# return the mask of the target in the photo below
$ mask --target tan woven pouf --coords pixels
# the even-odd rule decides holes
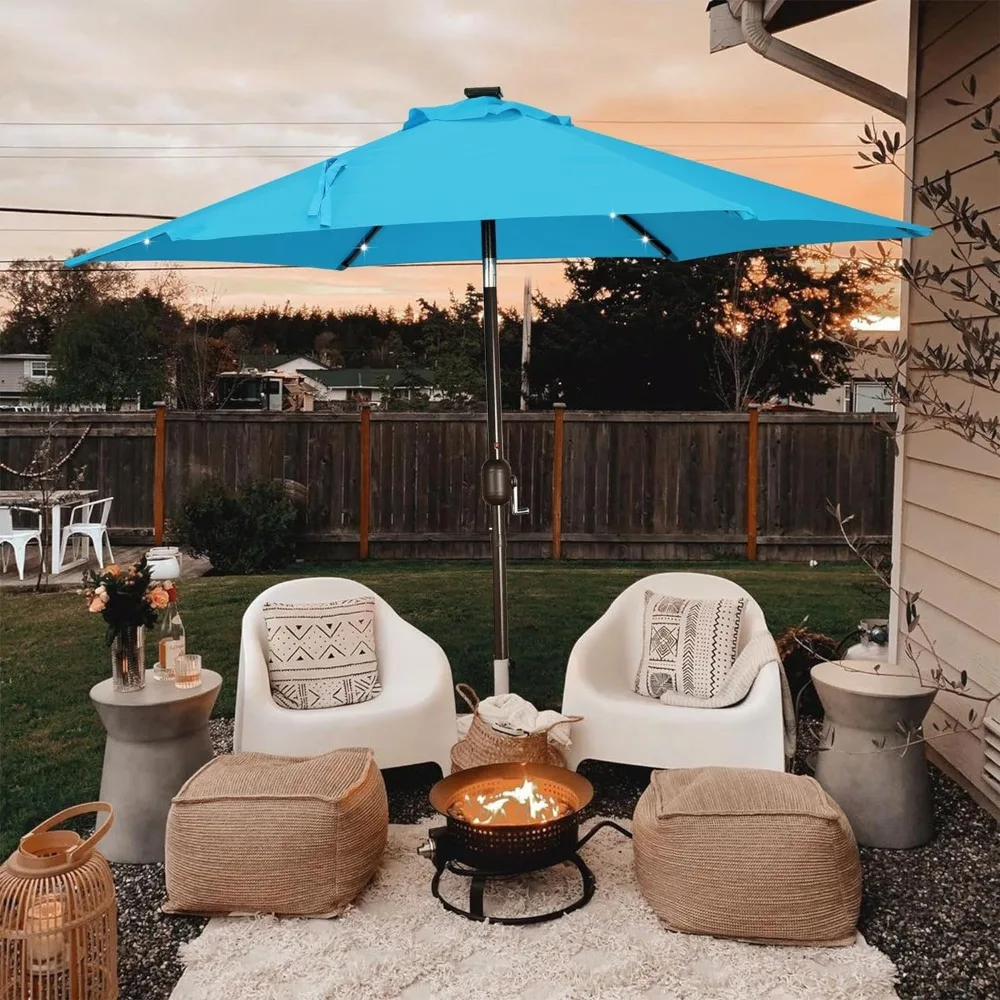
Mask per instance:
[[[764,943],[811,946],[849,945],[854,941],[861,900],[861,870],[856,842],[844,813],[815,780],[773,771],[730,768],[701,768],[654,772],[649,786],[638,802],[634,816],[634,853],[637,878],[644,897],[663,922],[672,930]]]
[[[346,749],[311,758],[290,758],[252,752],[218,757],[195,773],[174,797],[167,820],[165,870],[168,899],[164,912],[209,915],[260,913],[321,917],[338,915],[357,897],[381,863],[388,832],[388,808],[385,785],[370,749]]]

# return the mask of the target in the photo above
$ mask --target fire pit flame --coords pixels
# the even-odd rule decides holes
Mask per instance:
[[[453,808],[453,814],[458,818],[475,825],[522,825],[526,823],[547,823],[571,811],[570,807],[554,798],[540,793],[536,784],[530,778],[526,778],[520,786],[489,794],[466,795]]]

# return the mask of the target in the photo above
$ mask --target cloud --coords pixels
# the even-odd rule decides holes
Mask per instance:
[[[901,211],[902,185],[889,171],[853,171],[855,125],[716,124],[721,120],[863,120],[871,109],[762,60],[744,47],[710,56],[704,0],[504,0],[300,0],[255,4],[239,0],[107,0],[89,5],[72,0],[0,0],[4,26],[0,39],[0,85],[6,121],[97,124],[2,126],[3,146],[75,146],[71,149],[5,149],[0,190],[4,203],[178,215],[397,128],[411,106],[456,101],[466,86],[500,84],[508,97],[586,119],[659,119],[655,124],[598,123],[588,126],[713,162],[720,166],[887,214]],[[376,272],[372,280],[331,275],[328,290],[312,273],[212,272],[212,283],[228,300],[367,301],[401,304],[422,295],[440,300],[480,278],[476,269],[419,268]],[[788,39],[867,74],[876,66],[880,82],[901,90],[905,84],[907,0],[884,0],[788,33]],[[95,232],[112,224],[95,220],[91,235],[57,230],[87,223],[5,216],[3,228],[48,228],[48,233],[2,232],[3,257],[65,255],[74,244],[98,245],[118,235]],[[561,289],[558,267],[527,268],[544,291]],[[501,282],[501,295],[512,304],[520,303],[520,274]],[[264,125],[186,125],[167,122],[270,122]],[[173,147],[165,150],[109,150],[110,146]],[[714,124],[665,124],[664,119],[707,121]]]

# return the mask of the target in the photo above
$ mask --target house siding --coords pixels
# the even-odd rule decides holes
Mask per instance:
[[[899,461],[895,557],[898,589],[920,592],[921,624],[935,649],[917,632],[905,637],[899,606],[895,653],[898,658],[915,655],[921,667],[928,670],[937,657],[953,677],[966,670],[972,693],[1000,692],[1000,458],[945,431],[923,431],[906,438]],[[911,41],[912,148],[909,167],[916,182],[951,173],[954,192],[974,202],[995,231],[1000,231],[1000,173],[990,147],[969,123],[983,104],[1000,93],[1000,5],[991,0],[915,0],[911,15],[916,19]],[[1000,792],[983,779],[983,742],[980,733],[964,733],[935,740],[934,747],[984,793],[1000,803]],[[912,293],[904,306],[907,336],[915,343],[957,344],[958,333],[918,296]],[[914,201],[912,219],[935,229],[933,235],[912,244],[911,255],[945,267],[953,265],[951,236],[925,207]],[[940,695],[928,718],[927,731],[946,716],[968,725],[969,700]],[[952,106],[947,99],[964,98],[962,84],[972,73],[978,78],[977,98],[971,106]],[[973,403],[985,415],[1000,415],[1000,399],[996,393],[980,392]],[[968,387],[957,381],[945,387],[945,397],[956,400],[968,397]],[[976,306],[960,305],[964,315],[984,315]],[[1000,701],[989,714],[1000,716]]]

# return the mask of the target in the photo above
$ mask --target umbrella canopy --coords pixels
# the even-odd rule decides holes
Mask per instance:
[[[919,236],[930,230],[815,198],[574,126],[569,118],[503,99],[499,88],[473,88],[460,103],[412,110],[400,131],[146,231],[66,261],[69,267],[91,261],[182,261],[264,263],[342,270],[351,267],[482,260],[489,458],[483,465],[482,496],[490,508],[490,542],[493,556],[494,684],[496,693],[508,692],[508,649],[506,549],[507,516],[517,483],[505,458],[502,425],[496,283],[496,260],[601,257],[687,259],[768,247]]]
[[[267,263],[336,269],[362,266],[479,260],[482,255],[480,220],[495,219],[497,259],[600,257],[665,257],[680,260],[766,247],[917,236],[927,229],[857,210],[574,126],[569,118],[486,95],[444,106],[412,109],[400,131],[69,261],[70,266],[88,261],[202,261]]]

